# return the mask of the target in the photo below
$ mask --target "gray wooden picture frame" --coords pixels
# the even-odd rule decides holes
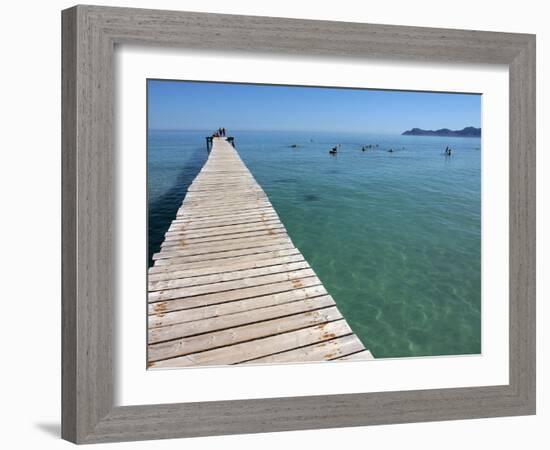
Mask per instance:
[[[535,35],[257,17],[88,6],[76,6],[62,12],[62,261],[62,438],[78,443],[86,443],[264,432],[535,414]],[[420,61],[504,64],[509,67],[510,121],[510,175],[509,384],[497,386],[244,400],[128,406],[114,406],[112,350],[114,302],[113,220],[114,208],[113,57],[115,45],[128,43],[197,49],[319,56],[333,58],[387,58]]]

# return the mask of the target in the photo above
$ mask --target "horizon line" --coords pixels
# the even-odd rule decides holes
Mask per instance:
[[[443,129],[448,129],[452,131],[459,131],[470,127],[482,130],[481,126],[477,127],[473,125],[468,125],[461,128],[452,128],[448,127],[438,128],[426,128],[414,127],[401,131],[374,131],[370,130],[366,131],[360,130],[328,130],[324,129],[320,130],[310,129],[269,129],[261,128],[255,129],[239,128],[231,129],[236,132],[295,132],[328,133],[334,133],[338,132],[343,133],[354,133],[377,134],[401,134],[406,131],[409,131],[413,129],[421,129],[427,131],[435,131]],[[216,130],[211,128],[152,128],[148,126],[146,131],[189,131],[187,132],[196,131],[203,131],[209,133]]]

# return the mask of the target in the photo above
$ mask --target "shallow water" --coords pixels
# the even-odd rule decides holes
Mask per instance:
[[[293,241],[314,269],[354,331],[376,357],[391,357],[480,353],[480,291],[481,287],[480,230],[480,139],[348,134],[281,132],[234,132],[237,150],[269,197]],[[149,214],[149,253],[157,252],[164,233],[173,219],[188,186],[198,172],[207,157],[204,138],[206,132],[181,132],[151,131],[149,135],[148,170]],[[329,155],[328,150],[336,144],[342,144],[336,156]],[[443,152],[446,145],[453,147],[453,155],[447,158]],[[361,145],[378,144],[378,148],[361,151]]]

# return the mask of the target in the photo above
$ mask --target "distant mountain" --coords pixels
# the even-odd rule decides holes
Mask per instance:
[[[433,136],[456,137],[481,137],[481,128],[470,127],[466,127],[461,130],[452,130],[445,128],[437,130],[425,130],[418,128],[414,128],[410,130],[403,132],[402,135],[421,136]]]

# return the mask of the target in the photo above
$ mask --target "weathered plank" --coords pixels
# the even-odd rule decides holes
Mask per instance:
[[[212,284],[249,278],[278,273],[291,272],[301,269],[309,269],[308,263],[304,261],[275,265],[264,267],[245,270],[239,270],[215,274],[182,278],[174,277],[168,280],[155,281],[149,280],[149,292],[170,289],[180,288],[197,285]]]
[[[171,264],[165,265],[158,265],[160,261],[154,266],[149,269],[150,276],[161,273],[191,269],[203,268],[207,267],[214,271],[217,269],[224,270],[224,266],[242,263],[251,264],[261,264],[273,259],[284,258],[299,255],[302,260],[303,257],[296,248],[292,248],[267,251],[260,253],[246,254],[239,256],[227,257],[215,260],[215,263],[210,262],[213,260],[178,263],[173,260]]]
[[[209,318],[216,317],[262,308],[320,296],[328,293],[322,285],[317,285],[311,287],[256,297],[249,299],[240,300],[195,308],[155,313],[155,308],[159,304],[154,304],[150,306],[152,314],[149,317],[149,329],[153,328]]]
[[[165,236],[159,252],[153,255],[154,265],[149,269],[148,290],[148,365],[155,368],[246,363],[250,364],[372,358],[340,313],[335,303],[307,262],[293,244],[268,198],[231,145],[223,138],[214,138],[208,160],[190,187]]]
[[[244,224],[256,224],[259,222],[264,222],[277,219],[275,213],[261,212],[252,212],[254,213],[240,214],[227,214],[207,219],[177,219],[173,221],[169,230],[174,230],[185,229],[189,230],[194,229],[200,229],[226,226]]]
[[[293,249],[294,248],[291,242],[286,242],[282,244],[267,244],[257,247],[250,247],[227,251],[223,251],[203,254],[191,255],[175,255],[172,257],[162,258],[155,261],[155,265],[162,265],[182,263],[201,261],[214,261],[214,260],[231,258],[236,256],[255,255],[263,255],[268,252]]]
[[[150,363],[150,367],[160,368],[167,367],[184,367],[200,365],[222,365],[243,363],[260,357],[266,354],[266,350],[273,353],[289,350],[302,346],[325,341],[349,334],[351,329],[344,319],[322,324],[278,335],[255,340],[227,347],[218,348],[171,359]]]
[[[302,254],[292,254],[288,256],[275,257],[268,259],[245,261],[222,265],[218,264],[214,265],[207,265],[199,266],[194,268],[189,265],[182,265],[180,269],[170,266],[162,266],[165,267],[172,267],[172,271],[155,272],[151,272],[148,278],[149,282],[185,278],[194,277],[219,273],[239,271],[299,262],[304,260]]]
[[[242,238],[220,243],[200,243],[204,245],[194,244],[189,244],[183,239],[180,245],[177,249],[167,249],[153,255],[153,259],[163,259],[180,256],[188,256],[213,253],[227,252],[233,250],[239,250],[263,247],[267,245],[276,245],[290,243],[290,241],[286,235],[278,235],[274,236],[264,237]]]
[[[256,230],[237,233],[207,236],[190,236],[184,233],[183,235],[174,236],[165,239],[160,248],[179,247],[181,244],[187,248],[191,245],[202,243],[224,242],[236,239],[258,237],[264,236],[269,237],[279,237],[278,235],[282,234],[286,236],[285,230],[281,227],[275,228],[267,227],[261,230]]]
[[[249,364],[288,362],[301,362],[330,360],[345,357],[350,357],[359,352],[363,352],[363,346],[353,334],[348,335],[319,343],[263,357],[248,361]]]
[[[224,330],[190,337],[181,338],[159,343],[149,343],[149,361],[154,361],[171,358],[207,350],[212,348],[223,347],[264,337],[277,335],[286,332],[334,321],[343,318],[336,307],[330,307],[325,309],[294,315]],[[270,348],[265,349],[267,354],[274,353]]]
[[[180,228],[175,228],[165,233],[165,240],[175,239],[184,234],[190,239],[193,238],[207,236],[211,237],[221,235],[235,234],[239,233],[262,230],[269,229],[276,229],[283,228],[282,224],[277,220],[272,220],[268,221],[261,221],[254,223],[249,223],[225,226],[210,227],[196,230],[189,229],[184,226]]]
[[[156,291],[149,291],[149,302],[155,302],[177,298],[192,297],[204,294],[217,293],[228,291],[240,290],[252,287],[284,281],[293,281],[308,277],[314,277],[315,275],[312,269],[308,268],[293,271],[245,278],[208,284],[195,285],[179,288],[172,288]]]
[[[150,343],[161,342],[176,339],[182,337],[197,335],[230,328],[237,332],[241,326],[272,319],[276,319],[316,310],[334,305],[333,299],[328,296],[318,297],[262,308],[250,310],[222,316],[164,326],[150,329],[148,337]]]
[[[176,298],[162,301],[150,302],[150,306],[157,305],[154,311],[159,313],[183,309],[195,308],[239,300],[250,299],[260,296],[273,294],[320,285],[320,280],[315,276],[310,277],[251,287],[221,292],[211,293],[184,298]]]

